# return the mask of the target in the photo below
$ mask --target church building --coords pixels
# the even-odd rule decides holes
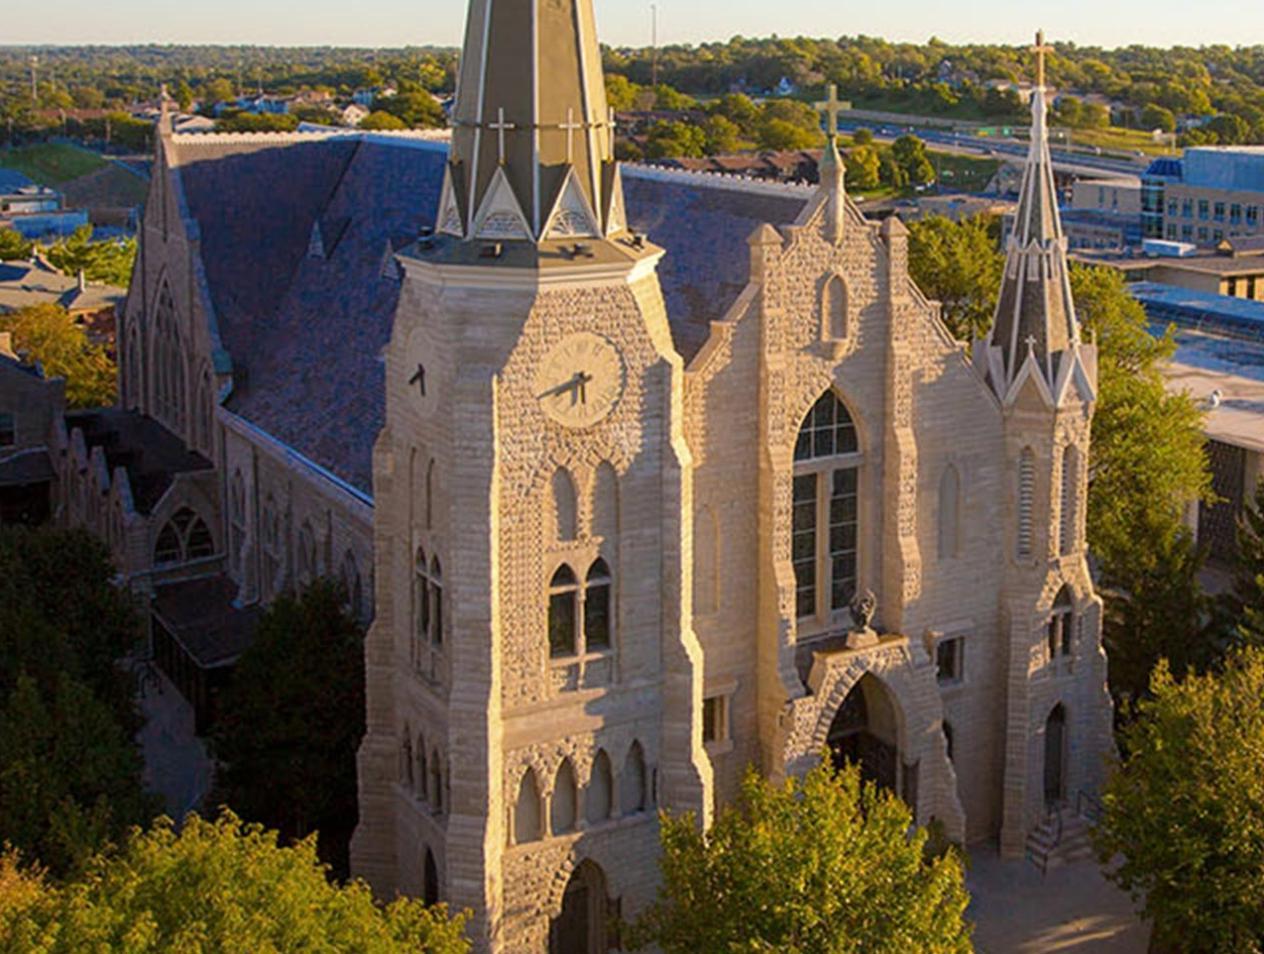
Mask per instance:
[[[212,716],[217,675],[241,652],[248,613],[322,575],[342,579],[350,608],[367,622],[368,729],[359,758],[360,817],[351,862],[384,898],[402,892],[470,909],[476,951],[581,954],[611,949],[610,916],[633,917],[656,895],[659,811],[694,812],[704,823],[733,798],[749,764],[775,779],[805,771],[823,756],[848,760],[958,842],[997,841],[1004,856],[1018,859],[1051,810],[1101,786],[1113,744],[1099,601],[1084,548],[1089,437],[1097,386],[1096,347],[1082,339],[1072,299],[1041,96],[1034,96],[1031,148],[993,332],[968,350],[908,276],[908,234],[898,220],[869,223],[846,193],[833,94],[819,188],[618,165],[591,0],[471,0],[451,137],[373,133],[175,134],[164,111],[135,277],[119,328],[122,408],[69,419],[56,444],[60,518],[98,528],[133,587],[150,594],[166,667]]]

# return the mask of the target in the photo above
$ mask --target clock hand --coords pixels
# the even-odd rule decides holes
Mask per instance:
[[[551,389],[547,390],[538,396],[541,399],[552,397],[559,396],[569,391],[575,391],[579,384],[579,375],[576,376]]]

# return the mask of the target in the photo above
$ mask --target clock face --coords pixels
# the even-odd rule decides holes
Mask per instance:
[[[616,346],[604,337],[590,332],[579,332],[567,336],[548,352],[538,370],[535,382],[535,393],[543,412],[556,422],[568,427],[581,428],[593,426],[608,416],[620,399],[624,384],[624,367],[622,358]]]
[[[421,329],[415,329],[410,336],[405,353],[404,363],[401,370],[410,402],[415,408],[424,413],[430,410],[434,403],[433,395],[438,383],[433,362],[428,352]]]

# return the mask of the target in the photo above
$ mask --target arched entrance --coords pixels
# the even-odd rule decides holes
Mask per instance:
[[[432,906],[438,903],[440,897],[439,880],[436,862],[432,852],[428,847],[425,852],[423,876],[423,900],[426,905]]]
[[[846,761],[859,765],[863,779],[899,794],[899,765],[898,726],[895,704],[888,691],[879,680],[866,673],[850,691],[838,711],[828,732],[827,741],[835,766],[841,768]]]
[[[606,878],[601,868],[591,860],[585,860],[575,869],[564,891],[562,910],[550,927],[550,954],[604,954],[612,948],[609,924],[612,913],[612,905],[608,898]]]
[[[1051,807],[1066,802],[1066,793],[1064,773],[1065,769],[1066,739],[1066,710],[1060,702],[1054,708],[1046,720],[1045,733],[1044,778],[1044,793],[1046,805]]]

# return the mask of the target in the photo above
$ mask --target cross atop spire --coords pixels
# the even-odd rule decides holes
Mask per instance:
[[[817,111],[822,113],[826,119],[826,133],[831,141],[836,139],[839,133],[838,120],[840,113],[852,109],[852,102],[838,100],[837,85],[832,83],[827,88],[827,100],[814,104]]]
[[[1046,81],[1046,55],[1055,51],[1054,47],[1046,43],[1043,29],[1037,31],[1035,44],[1031,49],[1036,55],[1036,87],[1041,90],[1045,89]]]

